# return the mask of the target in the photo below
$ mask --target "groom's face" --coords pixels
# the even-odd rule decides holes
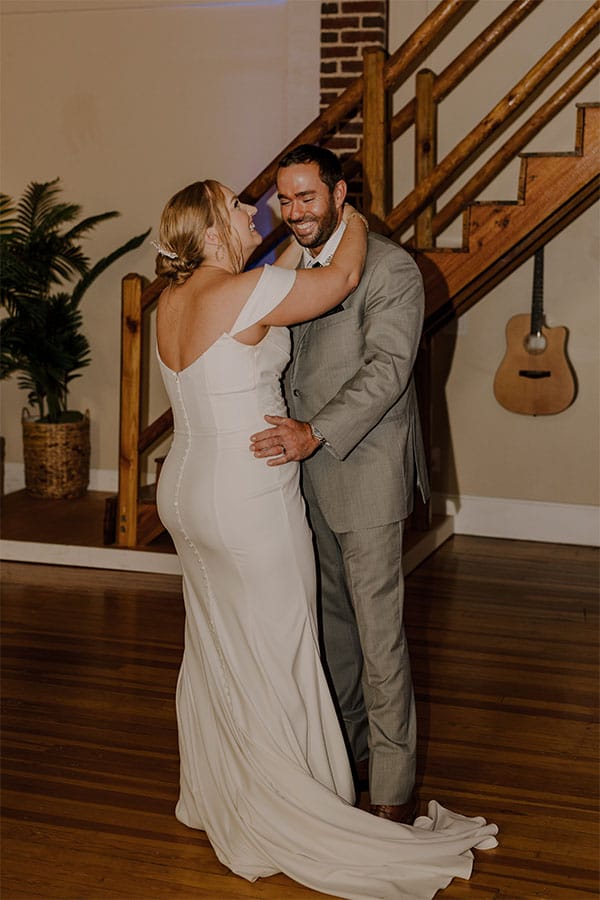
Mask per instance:
[[[277,187],[282,217],[300,244],[316,256],[340,223],[346,190],[345,182],[341,181],[335,185],[333,191],[321,180],[317,162],[295,164],[279,169],[277,175]]]

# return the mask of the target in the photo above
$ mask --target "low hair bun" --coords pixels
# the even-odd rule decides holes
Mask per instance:
[[[167,279],[177,286],[183,285],[200,264],[201,259],[191,260],[187,260],[179,256],[172,258],[160,254],[157,256],[155,269],[156,275]]]

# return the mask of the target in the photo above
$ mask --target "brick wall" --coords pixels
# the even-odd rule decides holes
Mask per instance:
[[[374,46],[387,47],[388,5],[390,0],[325,0],[321,4],[321,30],[320,111],[326,108],[357,77],[362,74],[362,52],[365,47]],[[360,146],[362,131],[362,112],[346,122],[337,134],[326,139],[325,144],[342,158],[354,153]],[[351,196],[359,199],[363,190],[359,178],[349,185]]]

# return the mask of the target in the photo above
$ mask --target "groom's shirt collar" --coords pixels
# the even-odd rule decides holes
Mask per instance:
[[[342,221],[323,247],[318,256],[313,257],[306,248],[303,251],[303,264],[304,268],[312,268],[318,262],[322,266],[327,266],[331,261],[331,259],[340,242],[346,228],[346,224]]]

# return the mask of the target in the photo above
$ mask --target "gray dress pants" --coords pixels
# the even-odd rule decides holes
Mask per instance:
[[[408,800],[414,787],[416,762],[416,715],[410,663],[403,622],[402,521],[356,531],[336,533],[328,527],[312,489],[309,479],[304,477],[304,490],[316,543],[320,581],[320,620],[325,663],[334,687],[351,751],[356,762],[370,756],[369,774],[371,804],[401,804]]]

